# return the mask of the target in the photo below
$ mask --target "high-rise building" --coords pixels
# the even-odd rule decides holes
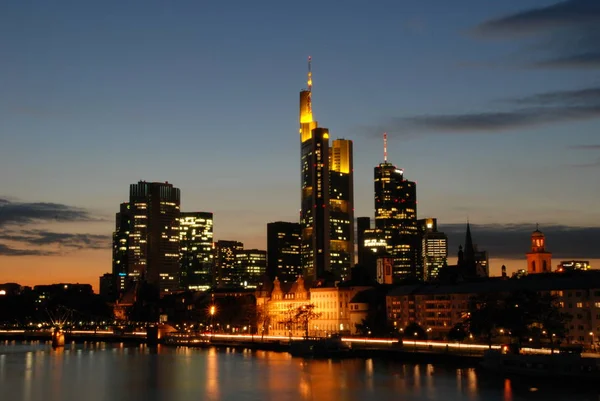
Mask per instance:
[[[121,203],[120,210],[116,215],[115,222],[115,230],[113,233],[112,261],[113,295],[115,299],[119,298],[126,290],[127,286],[131,279],[129,277],[130,270],[129,269],[130,257],[133,255],[129,248],[131,231],[133,226],[132,221],[131,211],[129,203]]]
[[[180,190],[169,183],[139,181],[137,184],[130,184],[130,197],[127,212],[130,222],[129,226],[127,268],[128,277],[134,280],[143,280],[154,286],[163,294],[176,290],[179,286],[179,226],[180,204]]]
[[[364,243],[363,266],[369,277],[374,281],[377,277],[378,259],[385,257],[389,259],[385,262],[388,263],[391,257],[388,251],[388,240],[387,242],[385,231],[381,229],[374,228],[365,230],[363,234],[364,236]]]
[[[545,236],[536,226],[536,230],[531,234],[531,251],[526,254],[527,258],[527,270],[528,274],[546,273],[551,271],[551,260],[552,254],[545,249]]]
[[[420,242],[417,268],[418,272],[423,274],[419,278],[428,281],[435,280],[440,269],[447,265],[448,247],[448,241],[447,237],[444,233],[437,231],[437,218],[426,218],[417,220],[418,232]]]
[[[186,289],[204,291],[209,289],[213,283],[213,214],[208,212],[181,212],[179,219],[180,261],[180,281],[181,287]]]
[[[329,243],[330,226],[329,221],[329,131],[325,128],[317,128],[317,121],[313,120],[312,105],[312,76],[309,57],[308,87],[300,92],[300,111],[299,115],[300,125],[301,153],[301,203],[300,220],[302,231],[301,255],[304,275],[310,280],[324,277],[326,271],[330,271],[329,256],[330,258]]]
[[[215,270],[214,274],[216,286],[222,288],[235,287],[240,286],[242,282],[241,277],[241,272],[237,263],[236,256],[237,252],[243,250],[243,243],[236,241],[220,240],[215,243]]]
[[[99,281],[99,295],[107,302],[112,302],[116,299],[115,286],[115,281],[111,273],[105,273],[104,275],[100,276]]]
[[[300,249],[301,247],[301,225],[297,223],[279,221],[267,224],[267,273],[271,282],[277,277],[280,282],[295,282],[300,274],[302,276],[302,269]]]
[[[422,277],[421,273],[417,271],[418,259],[418,251],[420,247],[420,239],[418,234],[417,217],[416,183],[405,179],[403,171],[387,161],[387,138],[384,136],[384,162],[374,168],[375,204],[375,228],[383,230],[389,255],[394,259],[393,276],[395,281],[410,277]]]
[[[329,152],[330,179],[329,192],[330,206],[329,210],[330,228],[330,269],[336,279],[344,281],[350,278],[351,269],[354,264],[354,210],[353,187],[353,146],[352,141],[344,139],[334,139]]]
[[[237,265],[236,269],[239,273],[239,285],[245,288],[257,288],[262,285],[265,277],[267,262],[267,252],[263,250],[251,249],[244,249],[236,251],[236,263]]]
[[[371,229],[371,217],[358,217],[356,220],[356,232],[357,244],[358,264],[366,268],[366,258],[368,258],[368,255],[366,255],[365,240],[365,232]]]

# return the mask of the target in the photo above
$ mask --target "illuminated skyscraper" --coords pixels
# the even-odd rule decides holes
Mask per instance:
[[[419,273],[425,281],[431,281],[436,279],[440,269],[447,265],[448,245],[448,240],[445,234],[437,231],[437,219],[432,218],[418,220],[419,230],[419,234],[421,238],[421,242],[419,260]]]
[[[356,228],[357,236],[356,234],[357,242],[358,264],[366,268],[366,258],[365,254],[366,250],[365,245],[365,232],[371,229],[371,217],[358,217],[356,220]]]
[[[417,219],[416,183],[405,179],[403,171],[387,161],[387,137],[384,135],[384,162],[374,168],[375,204],[375,228],[383,230],[389,255],[394,259],[393,278],[397,280],[409,277],[419,277],[417,269],[419,242]]]
[[[351,269],[354,264],[354,210],[353,187],[353,141],[342,139],[337,139],[332,142],[329,154],[330,166],[330,179],[329,196],[330,206],[329,210],[330,228],[330,269],[337,280],[346,280],[350,278]]]
[[[163,183],[141,181],[136,184],[130,184],[130,199],[128,209],[130,224],[130,230],[128,242],[128,276],[135,280],[143,280],[153,285],[163,294],[176,290],[179,286],[179,227],[180,205],[180,190],[167,182]]]
[[[272,282],[277,276],[280,282],[295,282],[299,275],[302,275],[302,269],[300,249],[301,247],[301,227],[299,223],[285,222],[275,222],[267,224],[267,273]]]
[[[120,206],[120,212],[116,214],[116,219],[115,230],[113,234],[112,265],[113,293],[115,299],[119,297],[126,289],[129,281],[128,277],[129,269],[129,259],[130,253],[129,249],[130,237],[130,233],[132,229],[132,225],[131,212],[129,203],[122,203]]]
[[[213,214],[205,212],[182,212],[179,219],[180,227],[179,235],[180,241],[180,277],[181,287],[185,289],[198,290],[203,291],[209,289],[213,282]]]
[[[309,57],[309,67],[307,89],[300,91],[300,111],[299,115],[300,125],[301,151],[301,206],[300,221],[302,232],[302,239],[301,252],[303,271],[306,277],[310,280],[324,277],[326,271],[330,270],[329,255],[329,234],[330,229],[329,218],[329,131],[325,128],[317,128],[317,122],[313,119],[312,108],[312,76]]]
[[[243,250],[243,243],[236,241],[219,240],[215,244],[215,284],[221,288],[235,287],[242,284],[241,273],[236,257],[237,252]]]
[[[239,279],[239,286],[246,288],[257,288],[262,285],[265,277],[267,262],[267,254],[265,250],[249,249],[245,249],[236,251],[236,262],[237,266],[236,269],[239,273],[239,276],[235,279]]]

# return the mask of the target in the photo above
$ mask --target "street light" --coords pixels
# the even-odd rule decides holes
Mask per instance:
[[[592,351],[595,351],[594,334],[595,333],[591,332],[589,334],[591,337],[591,345]]]
[[[211,305],[209,309],[209,311],[211,318],[211,338],[213,337],[214,333],[214,316],[216,313],[216,309],[215,305]]]

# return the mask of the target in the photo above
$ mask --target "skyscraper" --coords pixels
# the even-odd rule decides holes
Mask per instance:
[[[295,282],[298,276],[302,274],[301,253],[300,255],[301,241],[301,227],[299,223],[285,222],[279,222],[267,223],[267,273],[271,281],[278,277],[280,282]]]
[[[265,250],[249,249],[244,249],[236,251],[236,262],[237,266],[236,269],[239,273],[238,277],[239,279],[239,285],[245,288],[257,288],[262,284],[265,277],[267,262],[267,254]]]
[[[387,139],[384,135],[384,162],[375,167],[374,172],[375,200],[375,228],[383,230],[389,255],[394,259],[393,276],[395,280],[410,277],[418,277],[417,265],[419,242],[417,219],[416,183],[405,179],[403,171],[387,161]]]
[[[365,248],[365,231],[371,229],[371,217],[358,217],[356,220],[356,228],[357,236],[356,234],[357,242],[358,264],[366,268],[366,258],[369,256],[365,256],[366,249]]]
[[[344,139],[335,139],[332,143],[329,154],[330,176],[329,196],[330,206],[329,210],[330,228],[330,264],[332,273],[337,280],[346,280],[350,278],[351,269],[354,264],[354,210],[353,187],[353,146],[352,141]]]
[[[180,279],[181,287],[187,289],[204,291],[210,288],[213,283],[213,214],[206,212],[181,212],[179,217],[180,261]]]
[[[301,252],[303,271],[306,277],[311,280],[323,277],[330,268],[329,234],[330,230],[329,221],[329,131],[325,128],[317,128],[317,122],[313,119],[312,108],[312,75],[309,57],[309,67],[307,89],[300,91],[300,111],[299,115],[300,125],[301,151],[301,206],[300,221],[302,232],[302,239]]]
[[[437,219],[433,218],[429,218],[419,220],[419,234],[421,238],[421,245],[419,251],[420,253],[418,266],[422,273],[422,278],[426,281],[431,281],[436,279],[440,270],[447,265],[448,245],[448,240],[445,234],[437,230]]]
[[[242,282],[241,277],[241,273],[236,257],[237,252],[243,250],[243,243],[236,241],[220,240],[215,243],[215,269],[214,276],[216,285],[221,288],[234,287],[240,286]]]
[[[143,280],[155,286],[162,294],[174,291],[179,287],[179,226],[180,204],[180,190],[167,182],[163,183],[141,181],[136,184],[130,184],[130,198],[128,206],[131,220],[128,251],[128,276],[136,280]]]
[[[113,293],[115,299],[120,297],[126,290],[129,280],[129,269],[130,257],[134,255],[130,251],[130,236],[132,228],[132,220],[130,207],[129,203],[121,203],[120,210],[116,215],[115,223],[115,231],[113,232],[112,265]]]

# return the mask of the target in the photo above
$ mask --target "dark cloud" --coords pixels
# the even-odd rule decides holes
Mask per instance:
[[[588,52],[588,53],[568,55],[568,56],[554,58],[538,61],[531,63],[531,66],[542,68],[588,68],[595,69],[600,68],[600,52]]]
[[[600,167],[600,158],[599,158],[595,161],[583,163],[579,163],[571,164],[567,165],[570,167],[577,168],[593,168]]]
[[[588,144],[586,145],[574,145],[569,147],[569,149],[580,150],[600,150],[600,144]]]
[[[493,133],[511,130],[517,128],[523,128],[542,125],[600,118],[600,87],[546,92],[523,97],[502,100],[502,104],[510,106],[508,111],[486,112],[487,111],[459,114],[435,114],[405,117],[392,119],[381,128],[391,134],[402,135],[427,132],[450,133]]]
[[[535,224],[492,224],[484,225],[470,224],[474,243],[478,245],[480,250],[488,250],[490,258],[523,259],[530,248],[530,235],[535,228]],[[547,249],[552,253],[557,265],[561,259],[600,259],[600,249],[597,245],[600,241],[600,227],[575,227],[559,225],[542,226],[540,229],[545,233]],[[449,254],[454,255],[458,252],[458,245],[464,245],[466,229],[466,224],[447,224],[439,226],[439,230],[445,232],[449,239]],[[450,260],[451,264],[456,261]]]
[[[0,256],[47,256],[55,253],[44,251],[39,250],[23,249],[19,249],[13,248],[4,244],[0,243]]]
[[[86,221],[101,221],[101,219],[93,216],[87,210],[67,205],[54,203],[32,203],[12,202],[4,198],[0,200],[0,226],[11,224],[26,224],[38,221],[52,221],[63,222]]]
[[[6,230],[0,233],[0,241],[6,241],[17,242],[27,246],[40,246],[57,245],[61,247],[73,249],[108,249],[111,245],[111,237],[106,235],[89,234],[81,233],[60,233],[42,230]]]
[[[459,114],[413,116],[392,121],[390,132],[405,132],[409,130],[416,130],[422,132],[432,132],[453,133],[457,132],[468,133],[489,133],[549,124],[600,118],[600,104],[585,106],[546,107],[523,108],[502,112],[482,112]]]
[[[483,22],[474,28],[472,32],[476,37],[487,38],[493,37],[505,39],[512,39],[524,36],[533,36],[539,41],[537,45],[525,48],[524,52],[532,61],[525,63],[528,67],[543,68],[569,68],[573,69],[590,68],[600,68],[600,2],[596,0],[568,0],[545,7],[527,10],[510,15]]]
[[[560,28],[576,28],[600,23],[600,3],[596,0],[567,0],[545,7],[532,9],[516,13],[484,22],[475,27],[472,32],[476,35],[485,36],[508,36],[537,34]]]

